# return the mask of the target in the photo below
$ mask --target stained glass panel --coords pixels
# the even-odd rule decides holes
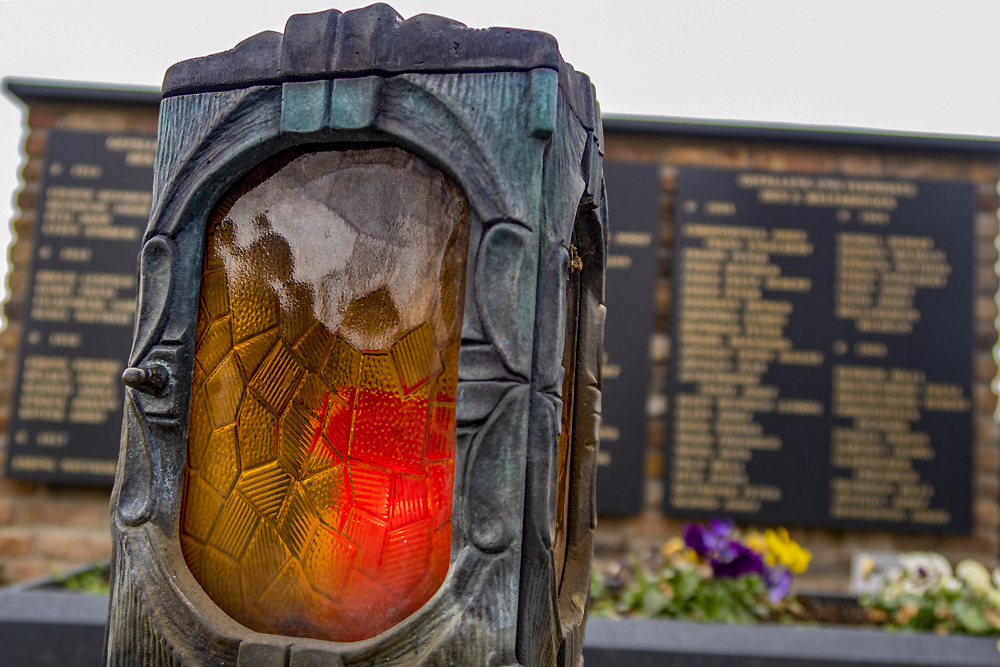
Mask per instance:
[[[468,206],[463,196],[437,169],[402,149],[382,147],[293,153],[273,159],[244,178],[219,202],[208,223],[197,333],[180,544],[190,570],[212,599],[234,619],[256,631],[339,641],[360,641],[390,628],[424,604],[442,584],[450,563],[451,509],[455,462],[455,398],[468,232]]]

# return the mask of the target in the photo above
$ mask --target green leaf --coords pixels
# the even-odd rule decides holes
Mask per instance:
[[[676,599],[686,600],[692,597],[696,592],[700,585],[704,585],[708,582],[704,582],[696,572],[690,570],[688,571],[679,571],[677,576],[670,582],[674,590],[674,595]]]
[[[957,619],[965,631],[976,634],[983,634],[991,631],[991,626],[984,616],[982,610],[979,606],[962,601],[958,601],[954,603],[953,608]]]
[[[644,615],[652,617],[658,616],[670,603],[670,599],[658,587],[650,587],[642,593],[641,608]]]

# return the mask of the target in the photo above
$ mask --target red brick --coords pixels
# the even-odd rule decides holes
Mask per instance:
[[[974,521],[977,526],[993,528],[1000,527],[1000,507],[995,500],[979,500],[974,503],[973,511]]]
[[[24,182],[36,182],[41,179],[42,171],[42,161],[37,159],[29,159],[25,164],[21,171],[21,177]]]
[[[675,192],[677,188],[677,168],[665,167],[660,170],[660,186],[663,191],[668,192]]]
[[[0,356],[0,377],[12,377],[16,361],[16,356],[7,354]],[[2,483],[0,483],[0,490],[2,490]]]
[[[995,185],[992,189],[980,190],[977,194],[977,209],[986,213],[991,211],[995,213],[1000,206],[1000,194],[997,193]]]
[[[112,545],[110,533],[102,531],[98,533],[86,531],[74,530],[49,529],[37,531],[37,549],[40,556],[76,562],[87,562],[99,560],[110,556]]]
[[[25,140],[24,149],[25,153],[29,158],[34,157],[40,157],[44,155],[48,137],[47,132],[34,130],[30,132]]]
[[[9,350],[17,351],[19,347],[21,328],[21,324],[10,325],[2,332],[0,332],[0,347]]]
[[[626,136],[613,136],[610,140],[606,134],[605,160],[627,161],[634,162],[658,162],[662,161],[664,150],[664,141],[637,140]]]
[[[871,154],[850,154],[840,157],[838,161],[838,168],[840,173],[851,176],[881,176],[884,171],[884,160],[882,156],[873,153]]]
[[[662,453],[650,451],[646,453],[645,462],[645,475],[649,478],[658,478],[662,476],[663,472],[663,457]]]
[[[996,444],[974,447],[974,461],[976,470],[981,473],[995,473],[1000,472],[1000,448]]]
[[[827,575],[838,572],[844,572],[849,568],[851,560],[851,555],[848,549],[829,549],[827,550],[813,550],[813,557],[809,565],[809,572],[815,575]]]
[[[837,166],[836,158],[829,151],[795,150],[778,150],[770,148],[756,151],[752,157],[751,164],[752,168],[776,171],[789,171],[818,173],[829,172],[834,172]]]
[[[0,495],[10,497],[27,496],[35,493],[40,485],[37,482],[0,477]]]
[[[994,420],[992,414],[979,414],[974,416],[974,427],[975,441],[985,446],[995,446],[1000,439],[1000,428]]]
[[[997,292],[1000,287],[1000,277],[998,277],[995,269],[992,265],[986,264],[977,268],[976,273],[976,285],[979,290],[992,294]]]
[[[995,209],[990,211],[975,213],[975,229],[977,238],[981,241],[991,241],[996,238],[1000,230],[1000,222],[998,222],[997,213]]]
[[[1000,536],[998,536],[996,529],[987,527],[974,528],[974,537],[962,540],[962,547],[966,549],[970,552],[981,556],[988,555],[992,558],[995,558],[995,554],[1000,550]]]
[[[5,302],[3,308],[4,314],[8,321],[22,320],[25,308],[24,298],[16,299],[13,296]]]
[[[665,438],[665,424],[663,420],[650,420],[648,427],[648,438],[651,444],[656,443],[652,446],[661,446]],[[662,471],[662,457],[659,465]]]
[[[26,187],[18,193],[16,203],[19,209],[23,210],[32,210],[37,208],[38,194],[36,189],[30,187]]]
[[[21,522],[25,525],[31,525],[64,526],[78,528],[110,529],[110,517],[107,498],[99,503],[68,500],[55,500],[44,498],[37,498],[23,503],[21,509]]]
[[[990,382],[997,374],[997,365],[995,360],[990,353],[981,352],[975,355],[974,364],[974,376],[977,381]]]
[[[8,525],[12,523],[14,515],[14,506],[10,499],[5,497],[0,497],[0,525]]]
[[[976,182],[982,183],[990,187],[995,188],[997,183],[1000,178],[1000,168],[994,160],[988,161],[975,161],[970,164],[969,173],[970,179]]]
[[[29,273],[26,267],[13,269],[8,276],[8,288],[12,291],[24,291],[27,289],[28,277]]]
[[[5,567],[6,572],[12,582],[24,581],[46,576],[51,574],[53,570],[53,562],[45,560],[31,559],[33,560],[15,561],[8,563]]]
[[[661,244],[664,248],[669,249],[674,245],[674,239],[676,231],[672,222],[673,210],[673,205],[672,197],[664,197],[664,199],[671,199],[671,201],[664,204],[669,210],[661,213],[662,216],[671,220],[670,224],[661,224],[659,232],[659,239]]]
[[[671,302],[671,294],[670,283],[665,280],[657,280],[654,286],[654,302],[657,308],[662,309],[669,309]]]
[[[11,528],[0,528],[0,555],[11,556],[26,556],[31,552],[34,539],[33,532],[22,528]]]
[[[727,144],[690,145],[678,146],[670,148],[667,155],[669,163],[673,165],[685,165],[689,164],[737,168],[750,166],[750,153],[746,148],[740,145]]]
[[[845,589],[845,583],[846,577],[844,573],[840,573],[831,575],[813,575],[807,572],[805,575],[796,575],[795,580],[797,589],[807,589],[811,592],[822,593],[843,593]]]
[[[900,547],[908,551],[935,551],[941,548],[942,543],[941,536],[921,535],[915,536],[906,536],[900,542]]]
[[[974,481],[974,492],[976,497],[987,498],[995,498],[1000,497],[1000,478],[995,474],[984,474],[976,473]]]
[[[105,514],[109,514],[108,507],[110,500],[111,489],[105,488],[79,487],[58,485],[47,486],[45,491],[47,496],[54,499],[63,499],[100,505],[104,508]]]
[[[115,132],[127,132],[134,131],[134,127],[130,127],[128,119],[117,113],[108,113],[107,109],[101,107],[91,106],[89,107],[74,107],[66,111],[61,120],[60,126],[69,129],[84,131]]]
[[[998,313],[997,307],[997,303],[994,298],[982,296],[975,300],[975,318],[982,320],[994,321],[997,317]]]
[[[118,107],[109,112],[109,108],[103,105],[74,105],[67,108],[60,121],[60,126],[72,129],[90,131],[120,132],[156,134],[156,129],[150,130],[157,118],[155,110],[139,108],[130,109],[122,107]]]
[[[991,414],[997,409],[997,397],[987,385],[983,384],[979,384],[973,387],[974,404],[976,411]]]
[[[55,109],[34,104],[29,108],[28,119],[28,125],[33,128],[40,128],[45,127],[49,128],[58,126],[60,115]]]
[[[967,161],[960,159],[946,159],[927,157],[899,157],[886,159],[886,176],[904,179],[925,180],[968,180],[971,169]]]
[[[10,260],[13,265],[17,266],[21,266],[30,261],[32,255],[33,247],[32,243],[28,240],[23,239],[19,239],[14,242],[10,249]],[[23,212],[14,223],[16,229],[18,222],[28,217]],[[33,224],[33,220],[28,224]]]
[[[998,336],[995,326],[992,322],[979,322],[975,324],[974,333],[975,347],[982,352],[989,352],[997,342]]]
[[[29,242],[29,247],[33,248],[30,242],[33,236],[33,232],[35,225],[35,218],[34,211],[22,211],[22,213],[14,222],[14,231],[16,236],[20,239],[24,239]],[[24,266],[22,263],[18,266]]]
[[[625,532],[629,539],[646,539],[657,538],[664,542],[671,533],[664,518],[653,513],[645,512],[643,514],[628,521]]]

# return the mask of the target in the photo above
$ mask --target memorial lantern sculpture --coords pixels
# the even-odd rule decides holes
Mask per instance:
[[[140,303],[127,383],[123,440],[113,501],[115,551],[106,658],[107,665],[579,665],[592,550],[606,235],[599,112],[589,80],[562,61],[555,40],[546,34],[504,29],[473,30],[437,16],[403,20],[386,4],[360,10],[292,16],[282,33],[258,33],[230,51],[177,64],[165,76],[151,220],[140,256]]]

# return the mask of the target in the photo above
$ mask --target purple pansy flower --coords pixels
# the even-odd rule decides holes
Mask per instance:
[[[784,599],[790,591],[792,582],[792,573],[786,568],[777,566],[766,570],[764,578],[768,589],[768,595],[771,602],[776,603]]]
[[[738,542],[730,541],[729,545],[730,559],[711,559],[711,565],[715,576],[721,578],[734,578],[751,574],[764,574],[765,567],[760,555]]]
[[[733,537],[735,536],[733,522],[729,520],[712,519],[708,528],[693,523],[686,525],[684,533],[684,543],[711,566],[714,578],[736,578],[749,575],[759,575],[767,587],[769,600],[773,603],[778,603],[789,594],[792,582],[792,573],[784,566],[767,567],[764,562],[761,555]]]
[[[689,524],[685,529],[685,544],[693,550],[700,557],[713,559],[730,560],[733,556],[731,547],[732,541],[730,537],[733,529],[733,522],[713,519],[709,527],[705,528],[695,524]]]

